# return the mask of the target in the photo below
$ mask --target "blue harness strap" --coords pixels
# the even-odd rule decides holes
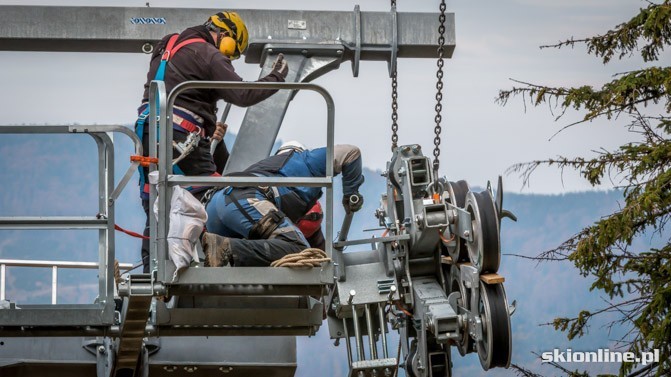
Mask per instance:
[[[171,57],[175,55],[182,47],[192,43],[207,43],[203,38],[191,38],[183,41],[175,46],[179,34],[173,34],[169,39],[155,75],[154,80],[160,81],[164,81],[167,64]],[[143,140],[145,124],[150,112],[150,105],[147,103],[141,106],[138,110],[139,114],[136,123],[136,127],[135,131],[142,142]],[[139,184],[141,189],[141,196],[143,197],[148,194],[148,185],[146,184],[147,180],[142,166],[138,166],[140,180]],[[185,175],[184,173],[176,164],[173,168],[173,174]],[[188,114],[184,113],[179,115],[184,118],[187,118]]]

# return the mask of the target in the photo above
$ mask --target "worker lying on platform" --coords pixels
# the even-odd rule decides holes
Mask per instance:
[[[226,187],[214,193],[206,208],[208,216],[206,226],[207,230],[201,238],[206,258],[205,266],[218,267],[229,265],[240,266],[269,266],[272,262],[292,253],[296,253],[310,247],[306,237],[295,224],[300,219],[310,211],[322,194],[322,187]],[[307,150],[299,142],[289,142],[281,146],[275,155],[265,159],[251,166],[243,172],[230,174],[234,176],[313,177],[324,177],[326,173],[326,148]],[[359,148],[351,145],[336,145],[334,149],[334,175],[342,174],[343,188],[343,204],[347,213],[359,211],[363,204],[363,199],[357,191],[363,182],[361,156]]]

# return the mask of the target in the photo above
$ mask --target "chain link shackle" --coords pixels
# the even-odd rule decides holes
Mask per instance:
[[[438,67],[436,76],[437,80],[436,86],[437,92],[435,97],[436,99],[435,112],[436,110],[435,121],[436,124],[434,130],[435,135],[434,140],[434,148],[433,152],[434,158],[433,164],[434,176],[434,182],[438,182],[437,178],[439,166],[439,162],[441,138],[442,104],[443,77],[444,55],[445,36],[446,6],[445,0],[441,0],[440,7],[439,26],[438,30],[439,34],[438,43],[439,46],[437,50],[438,55],[437,66]]]
[[[392,143],[391,148],[392,152],[397,148],[398,136],[397,131],[398,133],[398,94],[397,71],[395,63],[394,65],[394,69],[391,75],[391,86],[392,90],[391,99],[392,99],[391,106],[392,111],[391,118],[392,122],[391,127],[392,134],[391,139]],[[395,10],[396,4],[396,0],[391,0],[391,4],[392,10]]]

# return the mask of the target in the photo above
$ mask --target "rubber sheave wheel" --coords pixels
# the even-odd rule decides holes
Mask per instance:
[[[485,371],[495,367],[501,367],[508,368],[510,364],[512,347],[511,340],[511,332],[510,317],[508,311],[507,301],[503,284],[495,284],[491,285],[480,282],[480,291],[479,310],[483,331],[483,339],[476,343],[477,352],[482,366]]]
[[[498,217],[494,201],[489,191],[483,191],[479,193],[469,192],[466,197],[466,209],[471,215],[472,228],[473,232],[472,236],[473,242],[466,242],[470,261],[479,273],[497,273],[500,262],[500,248],[499,225]]]

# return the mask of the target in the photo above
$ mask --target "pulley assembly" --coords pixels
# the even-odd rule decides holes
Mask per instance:
[[[464,180],[455,182],[434,177],[429,158],[424,156],[419,145],[404,145],[396,148],[384,174],[387,178],[387,189],[376,212],[380,225],[385,229],[385,236],[366,241],[375,245],[375,250],[343,253],[342,276],[330,298],[329,327],[332,338],[345,338],[351,367],[350,375],[358,377],[391,375],[396,367],[405,367],[407,376],[451,376],[451,346],[462,356],[476,352],[484,370],[509,366],[512,351],[510,316],[514,309],[508,303],[503,283],[505,278],[497,274],[501,262],[500,223],[503,217],[515,217],[502,209],[502,183],[499,177],[496,200],[490,187],[482,191],[472,190]],[[387,334],[389,325],[400,333],[399,356],[388,354]],[[338,249],[363,242],[341,240],[334,245]]]

